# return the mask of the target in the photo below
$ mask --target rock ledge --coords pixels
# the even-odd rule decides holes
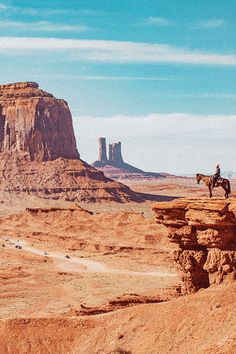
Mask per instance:
[[[153,209],[155,213],[157,222],[166,226],[168,230],[168,236],[170,241],[179,245],[179,250],[174,252],[174,259],[178,266],[183,283],[184,281],[183,293],[190,293],[209,286],[213,284],[228,283],[236,280],[236,201],[215,200],[203,199],[180,199],[172,202],[156,204]]]

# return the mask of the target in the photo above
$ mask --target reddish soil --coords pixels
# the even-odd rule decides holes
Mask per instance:
[[[177,246],[168,241],[165,227],[156,223],[151,208],[157,200],[171,200],[178,196],[205,195],[208,191],[203,187],[196,186],[194,179],[172,179],[167,181],[131,185],[134,189],[147,195],[149,201],[142,203],[104,203],[81,203],[80,206],[92,212],[93,215],[68,202],[46,200],[33,197],[2,195],[0,199],[0,214],[1,262],[0,279],[1,293],[0,354],[47,353],[70,354],[85,353],[136,353],[140,354],[163,353],[236,353],[236,291],[235,284],[215,286],[192,295],[179,297],[180,279],[171,256],[172,252]],[[215,194],[223,195],[221,190]],[[16,244],[23,249],[15,248]]]

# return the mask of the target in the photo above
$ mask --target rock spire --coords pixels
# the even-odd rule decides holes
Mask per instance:
[[[150,179],[163,177],[164,179],[167,175],[153,172],[146,172],[129,164],[125,162],[122,155],[121,146],[121,142],[109,143],[109,155],[107,160],[106,147],[106,138],[99,138],[99,158],[91,165],[100,170],[109,178],[120,180],[125,179]]]
[[[121,142],[117,142],[119,143],[115,143],[109,144],[109,164],[116,166],[121,166],[121,168],[124,164],[124,162],[121,151]]]

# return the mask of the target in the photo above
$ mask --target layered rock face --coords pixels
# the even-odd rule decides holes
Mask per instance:
[[[102,202],[106,201],[125,202],[130,201],[141,202],[142,198],[140,197],[126,186],[122,184],[105,177],[103,173],[90,166],[85,162],[79,159],[75,160],[60,158],[52,161],[36,162],[21,162],[13,157],[10,159],[0,161],[0,180],[1,190],[10,193],[25,193],[48,199],[59,199],[77,202]]]
[[[12,154],[22,156],[31,161],[45,161],[57,159],[59,157],[71,159],[79,158],[79,154],[76,148],[76,142],[73,130],[72,119],[67,103],[63,100],[56,99],[50,94],[38,88],[38,84],[33,82],[20,83],[5,85],[0,85],[0,153]]]
[[[140,201],[139,197],[127,187],[105,177],[102,172],[98,171],[81,160],[76,147],[76,142],[73,129],[71,113],[66,102],[38,88],[38,84],[33,82],[25,82],[5,85],[0,85],[0,182],[1,190],[13,193],[20,192],[25,192],[42,197],[80,201],[98,201],[109,200],[122,202],[128,200]],[[103,151],[101,151],[101,157],[105,156]]]
[[[236,201],[230,202],[222,200],[196,199],[186,199],[172,202],[156,204],[153,209],[155,213],[157,222],[165,225],[168,230],[168,236],[171,242],[177,243],[180,247],[174,254],[174,259],[178,266],[184,284],[183,289],[183,293],[190,293],[209,286],[213,284],[228,283],[236,280]]]

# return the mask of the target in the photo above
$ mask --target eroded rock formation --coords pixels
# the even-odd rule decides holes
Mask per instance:
[[[91,202],[104,201],[114,201],[118,202],[133,201],[141,201],[143,200],[139,197],[126,186],[110,179],[106,178],[102,173],[81,160],[74,160],[59,158],[53,161],[35,162],[20,162],[14,159],[0,162],[0,181],[1,189],[10,193],[25,193],[48,199],[61,199],[69,201],[87,201]]]
[[[174,254],[174,259],[178,266],[184,284],[183,289],[183,293],[190,293],[213,284],[227,283],[236,280],[236,202],[217,200],[202,199],[198,200],[190,199],[185,199],[172,202],[156,204],[153,209],[155,213],[157,223],[164,224],[167,228],[170,241],[178,244],[180,248]]]
[[[121,151],[121,142],[117,142],[119,143],[115,143],[109,144],[109,163],[114,166],[121,167],[124,165],[124,162]]]
[[[106,138],[100,137],[99,140],[99,156],[98,160],[94,162],[93,166],[96,168],[102,167],[106,165],[108,162],[107,156],[106,143]]]
[[[38,84],[33,82],[20,83],[5,85],[0,85],[0,152],[2,153],[18,155],[32,161],[42,161],[53,160],[62,157],[70,159],[74,159],[79,158],[79,154],[76,148],[76,142],[73,130],[72,119],[67,103],[63,100],[54,98],[52,95],[38,88]]]
[[[106,138],[99,138],[99,158],[91,165],[100,170],[109,178],[120,180],[127,179],[144,179],[161,178],[165,178],[168,174],[164,174],[152,172],[146,172],[129,164],[125,163],[122,155],[121,146],[121,142],[115,143],[109,143],[109,156],[107,160],[106,147]]]
[[[67,104],[64,100],[55,98],[50,94],[38,88],[38,84],[33,82],[14,83],[0,86],[0,190],[13,193],[24,192],[46,198],[63,199],[79,201],[87,201],[110,200],[122,202],[128,200],[140,201],[140,198],[127,187],[107,178],[103,174],[81,160],[76,147],[76,142],[73,129],[71,113]],[[101,152],[101,158],[107,155],[103,148]]]

